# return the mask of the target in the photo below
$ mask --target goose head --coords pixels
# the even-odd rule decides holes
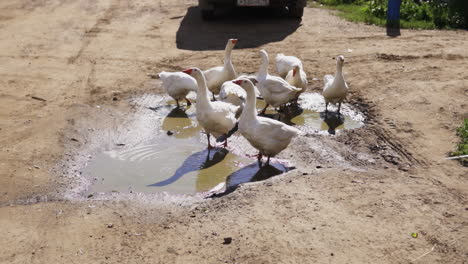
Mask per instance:
[[[298,73],[299,75],[300,70],[300,66],[299,65],[295,65],[293,68],[293,73],[292,74],[294,78]]]
[[[344,56],[342,55],[340,55],[333,58],[334,60],[335,58],[337,65],[338,65],[342,66],[344,63]]]
[[[254,78],[253,83],[250,79],[246,78],[242,78],[232,81],[232,82],[238,85],[242,88],[247,92],[251,91],[254,92],[254,84],[256,81]]]
[[[236,44],[238,40],[236,39],[229,39],[226,46],[227,49],[233,49]]]
[[[198,68],[191,68],[181,71],[193,77],[194,79],[199,80],[203,75],[202,71]]]
[[[260,53],[260,57],[261,57],[263,61],[267,61],[268,63],[268,53],[264,50],[260,50],[259,53]]]

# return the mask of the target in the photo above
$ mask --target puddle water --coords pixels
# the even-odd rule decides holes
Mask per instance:
[[[151,122],[160,122],[155,127],[154,138],[147,142],[134,146],[119,146],[114,149],[103,152],[93,157],[84,170],[84,174],[94,181],[85,195],[96,193],[123,192],[143,192],[147,193],[162,192],[168,192],[176,194],[194,194],[200,192],[208,192],[222,183],[228,192],[235,189],[240,183],[261,180],[283,173],[291,169],[281,164],[259,167],[259,163],[244,155],[257,153],[241,136],[230,137],[231,149],[215,148],[209,151],[206,148],[206,136],[196,121],[195,110],[194,106],[179,109],[175,108],[175,102],[164,96],[154,96],[160,102],[153,108],[145,106],[147,113],[156,116]],[[346,106],[342,108],[342,116],[330,111],[327,115],[317,110],[323,109],[324,105],[320,103],[321,95],[309,94],[303,94],[299,103],[299,107],[289,107],[279,114],[272,108],[267,110],[266,115],[305,130],[314,131],[327,131],[334,134],[336,130],[357,128],[363,125],[363,117]],[[265,106],[263,100],[258,100],[258,110]]]
[[[270,106],[265,113],[265,116],[278,120],[290,125],[302,127],[306,132],[321,131],[328,131],[329,134],[336,134],[336,130],[353,129],[358,128],[363,126],[364,117],[359,113],[351,110],[346,105],[342,105],[341,114],[339,114],[330,105],[328,113],[323,112],[325,104],[322,95],[315,93],[306,93],[301,95],[298,106],[291,106],[285,107],[280,113]],[[257,100],[257,108],[262,110],[265,106],[265,102],[262,100]]]
[[[193,194],[197,192],[206,192],[225,180],[226,177],[251,161],[250,159],[239,157],[221,148],[215,148],[208,152],[205,145],[192,139],[176,139],[168,137],[168,139],[159,140],[152,145],[140,146],[126,150],[117,150],[105,152],[95,157],[88,167],[86,173],[90,175],[94,175],[99,177],[88,193],[113,191],[124,192],[132,191],[143,192],[160,192],[165,191],[180,194]]]

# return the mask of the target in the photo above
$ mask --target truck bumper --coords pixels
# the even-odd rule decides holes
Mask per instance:
[[[216,7],[232,7],[237,6],[237,0],[199,0],[199,6],[204,9],[213,9]],[[270,5],[267,7],[284,7],[289,6],[304,7],[308,4],[306,0],[270,0]]]

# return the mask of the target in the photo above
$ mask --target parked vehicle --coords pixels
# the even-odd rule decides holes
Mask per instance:
[[[303,15],[304,8],[307,4],[307,0],[199,0],[199,5],[201,12],[202,18],[206,20],[214,18],[215,12],[216,9],[222,7],[250,7],[273,8],[287,8],[289,16],[293,18],[301,19]]]

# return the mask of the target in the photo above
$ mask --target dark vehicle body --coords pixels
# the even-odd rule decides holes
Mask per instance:
[[[304,8],[307,4],[307,0],[199,0],[199,5],[201,13],[203,19],[212,19],[214,16],[215,9],[219,8],[230,7],[251,7],[274,8],[287,8],[290,17],[299,19],[302,18]]]

